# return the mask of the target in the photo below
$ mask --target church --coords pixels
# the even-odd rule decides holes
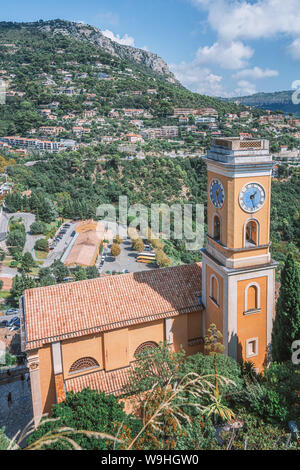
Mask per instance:
[[[26,352],[30,375],[35,425],[39,423],[42,414],[49,412],[53,404],[64,401],[67,391],[77,392],[85,388],[100,390],[117,396],[121,393],[138,352],[166,341],[175,352],[182,346],[188,355],[203,351],[203,339],[210,324],[214,322],[223,335],[225,353],[238,360],[248,360],[253,362],[257,370],[261,371],[269,359],[272,327],[274,317],[275,273],[276,263],[270,258],[270,214],[272,161],[268,141],[236,138],[219,138],[214,140],[206,158],[208,180],[207,195],[207,245],[202,251],[202,263],[192,264],[55,285],[27,290],[20,302],[22,318],[22,349]]]

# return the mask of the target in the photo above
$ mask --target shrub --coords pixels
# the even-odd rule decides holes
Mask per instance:
[[[35,221],[30,227],[30,230],[33,235],[36,235],[43,234],[45,230],[45,224],[43,222],[39,221]]]
[[[6,450],[10,442],[6,435],[5,434],[5,428],[3,427],[1,428],[0,429],[0,450]]]
[[[111,254],[114,258],[115,257],[119,256],[121,252],[121,249],[119,245],[120,244],[114,243],[111,248]]]
[[[87,389],[76,394],[68,393],[65,402],[52,406],[51,418],[59,418],[59,421],[54,422],[50,422],[40,425],[28,439],[29,444],[42,437],[48,430],[63,426],[71,427],[76,430],[80,430],[104,432],[110,435],[116,435],[122,422],[130,434],[132,428],[136,433],[136,429],[140,429],[140,424],[138,420],[130,414],[128,417],[124,411],[124,404],[118,402],[117,398],[111,395],[105,395],[105,393]],[[111,441],[94,438],[88,438],[84,435],[78,434],[71,437],[83,448],[89,450],[103,450],[112,449],[113,445]],[[68,449],[71,447],[65,442],[60,441],[50,446],[54,449]],[[122,435],[118,437],[126,437]]]
[[[157,262],[160,267],[167,267],[172,266],[172,262],[170,258],[160,249],[156,250],[156,258]]]
[[[224,396],[231,394],[238,394],[242,390],[243,382],[241,371],[239,364],[232,358],[226,355],[220,354],[216,354],[217,370],[218,375],[232,380],[235,384],[234,386],[230,384],[224,387],[222,391]],[[187,357],[187,358],[183,365],[183,373],[194,372],[203,375],[214,374],[214,356],[198,353]],[[214,377],[210,380],[214,383]]]
[[[145,246],[141,238],[139,238],[133,241],[133,247],[135,251],[139,252],[143,252],[145,248]]]
[[[37,240],[35,244],[35,248],[36,250],[48,252],[49,251],[48,242],[46,239],[42,238],[42,239]]]
[[[115,235],[117,236],[113,239],[113,243],[121,244],[123,241],[123,239],[119,236],[121,235]]]
[[[284,397],[279,394],[275,389],[268,388],[267,385],[256,382],[247,384],[245,389],[239,398],[250,411],[254,412],[257,416],[261,416],[265,422],[273,423],[278,422],[284,422],[288,415],[288,410],[287,403]]]

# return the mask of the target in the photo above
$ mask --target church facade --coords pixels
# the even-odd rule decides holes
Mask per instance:
[[[238,360],[251,360],[260,371],[268,360],[274,310],[275,263],[271,260],[269,252],[271,172],[273,166],[267,140],[215,139],[206,159],[208,175],[208,192],[207,213],[208,223],[207,246],[202,251],[202,263],[121,275],[55,285],[27,290],[21,299],[22,321],[22,348],[26,352],[30,371],[34,416],[36,426],[42,415],[50,411],[52,404],[63,401],[68,391],[77,392],[85,388],[97,389],[120,396],[137,354],[145,348],[154,347],[165,340],[175,352],[182,346],[188,355],[203,351],[203,339],[210,324],[215,323],[223,335],[225,353]]]

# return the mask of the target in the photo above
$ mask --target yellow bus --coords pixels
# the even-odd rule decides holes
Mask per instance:
[[[137,262],[142,263],[150,264],[151,263],[156,264],[156,259],[155,257],[147,256],[138,256],[137,258]]]
[[[137,258],[140,257],[147,257],[156,258],[156,256],[155,252],[141,252],[137,254]]]

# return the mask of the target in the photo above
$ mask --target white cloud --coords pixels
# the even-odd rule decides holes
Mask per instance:
[[[299,60],[300,58],[300,38],[296,38],[288,47],[287,50],[294,60]]]
[[[214,2],[202,0],[192,0],[194,4],[199,6],[208,10],[208,20],[211,27],[218,32],[219,36],[228,39],[248,39],[269,38],[281,33],[291,35],[298,35],[300,32],[300,17],[299,0],[258,0],[254,1],[246,0],[215,0]]]
[[[238,82],[238,86],[234,91],[232,95],[235,96],[244,96],[251,95],[256,93],[256,89],[255,84],[245,80],[242,80]]]
[[[170,70],[174,73],[176,77],[183,85],[188,87],[199,93],[214,96],[222,96],[224,92],[222,85],[222,76],[214,74],[207,68],[203,68],[198,65],[196,61],[194,61],[189,63],[185,62],[181,62],[180,64],[174,64],[170,65]]]
[[[251,69],[245,69],[240,71],[233,75],[233,78],[243,78],[260,79],[278,76],[279,75],[278,71],[269,69],[268,68],[264,70],[259,67],[256,66]]]
[[[216,42],[211,46],[206,46],[199,48],[196,54],[196,61],[200,64],[210,64],[219,65],[225,69],[238,69],[243,67],[247,64],[247,60],[251,58],[254,52],[252,48],[245,46],[242,42],[238,41],[233,41],[229,43],[224,43]]]
[[[124,45],[135,47],[135,42],[134,38],[128,35],[127,33],[122,37],[118,34],[115,35],[113,32],[107,29],[107,30],[102,31],[102,34],[108,38],[119,44]]]

